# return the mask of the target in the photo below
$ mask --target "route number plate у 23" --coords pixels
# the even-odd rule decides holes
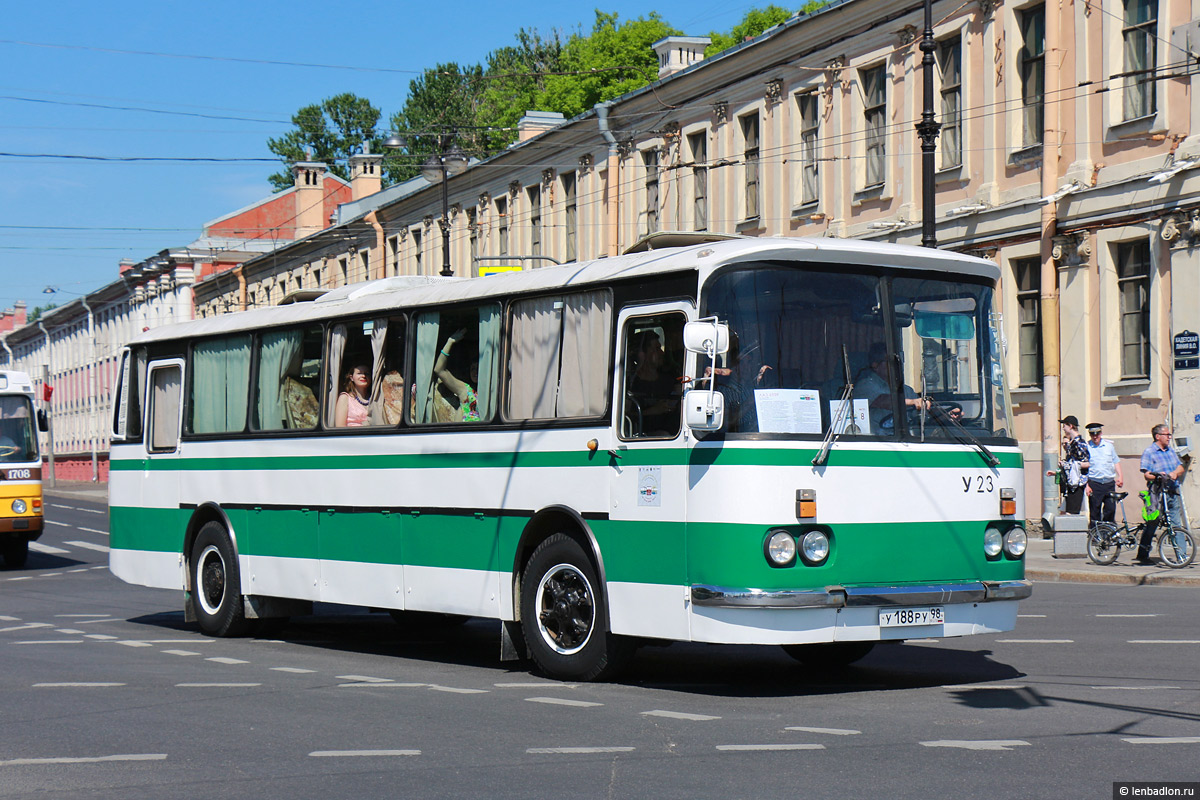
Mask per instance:
[[[918,607],[887,610],[879,611],[879,624],[880,628],[889,627],[903,627],[941,624],[945,622],[943,607]]]

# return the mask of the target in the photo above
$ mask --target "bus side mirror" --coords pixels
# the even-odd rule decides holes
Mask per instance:
[[[724,407],[724,397],[721,393],[708,390],[690,390],[685,393],[684,398],[685,421],[690,429],[700,431],[715,431],[721,429],[723,425]]]
[[[726,353],[729,347],[729,329],[727,324],[718,322],[714,319],[690,321],[685,324],[683,333],[684,343],[686,350],[693,353],[711,356]]]
[[[43,409],[37,409],[37,418],[39,431],[44,432],[49,431],[49,424],[47,412]]]

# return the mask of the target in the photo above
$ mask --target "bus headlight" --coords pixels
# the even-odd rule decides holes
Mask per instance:
[[[1003,548],[1004,538],[1000,531],[990,527],[985,530],[984,545],[985,555],[990,558],[997,557]]]
[[[775,566],[787,566],[794,562],[797,551],[796,540],[789,531],[777,530],[770,533],[766,547],[766,554],[770,563]]]
[[[1011,557],[1021,557],[1026,550],[1027,546],[1027,536],[1025,530],[1019,527],[1014,527],[1004,536],[1004,549]]]
[[[22,499],[14,499],[11,507],[13,512],[19,514],[24,514],[27,509],[27,503]]]
[[[806,532],[801,543],[802,555],[806,563],[813,565],[818,565],[824,562],[828,557],[830,550],[829,540],[826,534],[818,530]]]

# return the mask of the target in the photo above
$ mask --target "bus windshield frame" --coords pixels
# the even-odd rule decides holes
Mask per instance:
[[[40,461],[36,411],[30,398],[24,394],[2,394],[0,398],[0,464],[21,464]]]

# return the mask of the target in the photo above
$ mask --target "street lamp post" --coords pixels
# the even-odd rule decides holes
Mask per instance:
[[[937,46],[934,36],[932,18],[932,0],[924,0],[924,33],[919,47],[922,52],[923,86],[923,109],[920,122],[915,126],[921,142],[922,158],[922,246],[936,249],[935,214],[935,158],[936,142],[941,125],[935,118],[933,97],[934,93],[933,71],[935,66],[935,51]]]
[[[468,157],[458,146],[452,143],[452,133],[439,133],[438,138],[438,152],[429,156],[420,169],[421,175],[431,184],[441,183],[442,218],[438,221],[442,236],[443,265],[440,275],[447,277],[453,277],[450,254],[450,233],[451,227],[449,215],[448,178],[460,174],[466,170],[469,164]],[[406,148],[408,143],[405,137],[394,134],[385,139],[384,147],[391,149]]]

